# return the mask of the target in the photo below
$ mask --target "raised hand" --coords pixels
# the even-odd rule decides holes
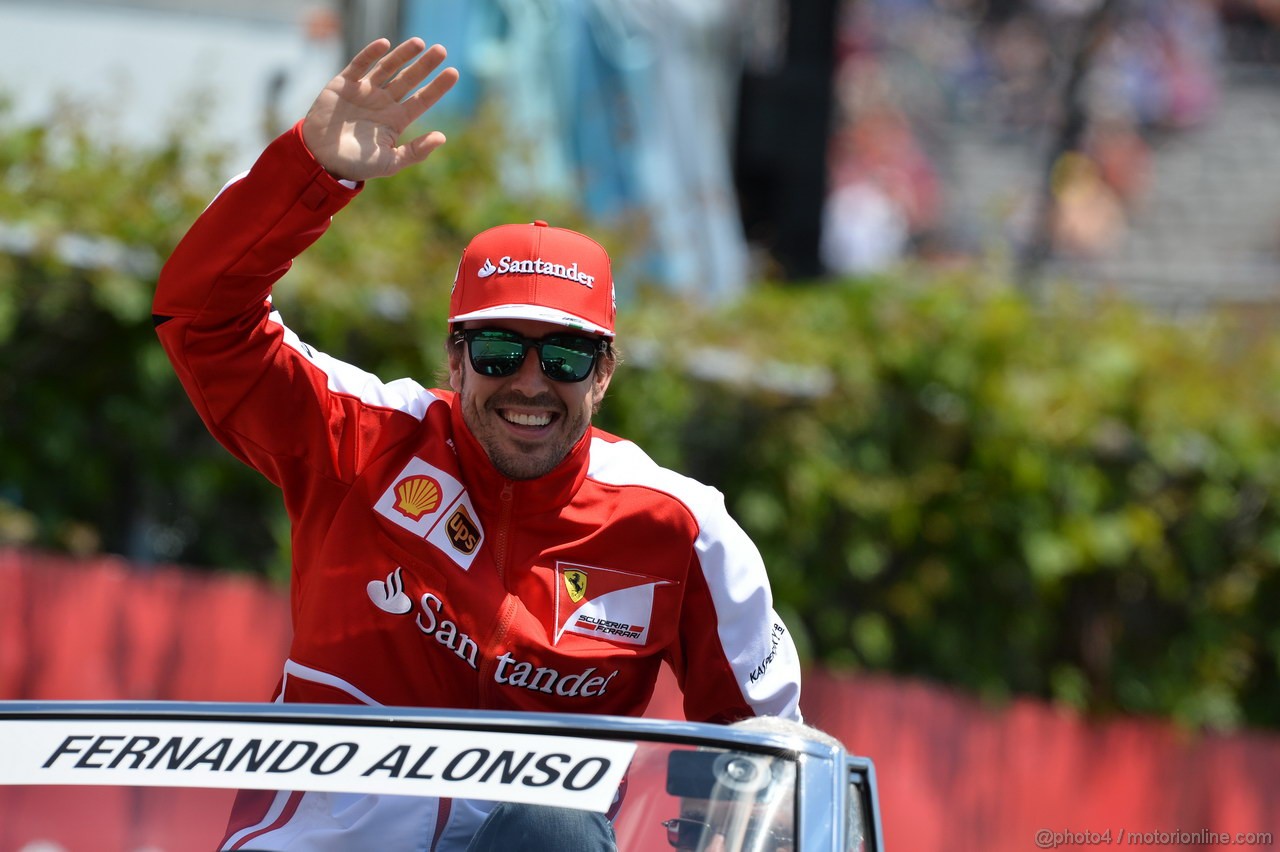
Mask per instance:
[[[390,41],[380,38],[362,49],[338,76],[333,78],[313,103],[302,125],[303,139],[320,164],[337,177],[357,181],[391,175],[422,160],[447,141],[440,131],[431,131],[400,144],[400,135],[418,118],[427,112],[458,81],[457,69],[445,68],[426,85],[418,88],[445,60],[446,50],[438,44],[426,50],[422,39],[412,38],[390,50]]]

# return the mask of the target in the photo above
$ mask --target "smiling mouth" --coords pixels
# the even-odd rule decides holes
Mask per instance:
[[[546,413],[536,413],[501,411],[500,416],[507,422],[515,425],[527,427],[544,427],[550,425],[553,419],[553,415]]]

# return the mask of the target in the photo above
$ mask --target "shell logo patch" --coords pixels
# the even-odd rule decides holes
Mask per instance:
[[[453,476],[415,456],[391,481],[374,506],[374,511],[394,524],[431,544],[464,570],[469,569],[484,540],[484,531],[473,505],[461,482]]]
[[[423,516],[435,510],[440,505],[440,488],[437,482],[427,475],[414,475],[401,480],[394,488],[397,500],[392,506],[398,511],[415,521],[421,520]]]
[[[669,585],[670,581],[646,575],[572,563],[556,562],[555,643],[566,633],[573,633],[607,641],[635,645],[646,645],[653,616],[654,590],[658,585]]]

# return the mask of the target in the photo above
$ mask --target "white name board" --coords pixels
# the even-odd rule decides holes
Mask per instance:
[[[19,720],[0,722],[0,785],[96,785],[325,791],[463,798],[564,806],[603,813],[608,810],[637,746],[631,743],[536,734],[229,721],[139,721]]]

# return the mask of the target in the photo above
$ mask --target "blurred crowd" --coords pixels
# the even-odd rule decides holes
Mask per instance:
[[[945,124],[979,125],[994,141],[1027,143],[1044,152],[1045,189],[1053,216],[1039,223],[1034,197],[1010,214],[1009,235],[1015,244],[1035,238],[1032,231],[1043,223],[1052,252],[1063,257],[1105,256],[1123,235],[1129,217],[1147,189],[1152,148],[1163,139],[1208,121],[1220,96],[1224,16],[1240,11],[1198,0],[845,0],[839,20],[836,72],[836,112],[829,158],[830,185],[824,213],[823,261],[832,272],[865,273],[883,269],[904,258],[944,255],[955,248],[944,220],[946,181],[936,154]]]

